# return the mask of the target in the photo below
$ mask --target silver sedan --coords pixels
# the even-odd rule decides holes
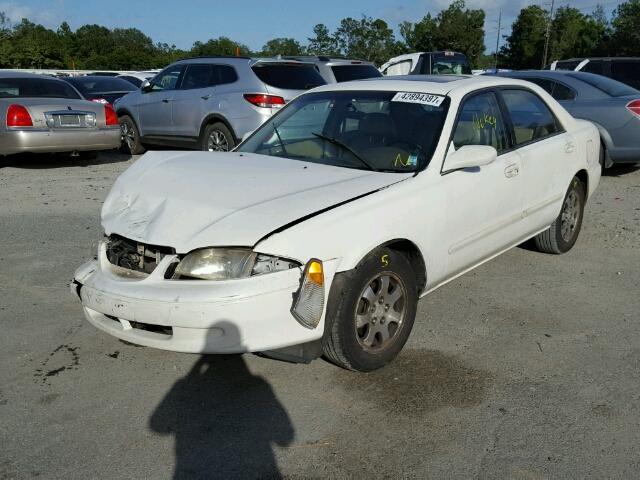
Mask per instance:
[[[47,76],[8,71],[0,71],[0,156],[21,153],[92,152],[119,148],[121,141],[120,130],[116,114],[111,106],[85,100],[77,90],[64,81]]]

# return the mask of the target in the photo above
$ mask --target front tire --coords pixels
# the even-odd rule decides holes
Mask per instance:
[[[549,229],[537,235],[534,240],[538,250],[545,253],[560,254],[567,252],[573,247],[577,240],[581,227],[584,211],[586,197],[585,186],[577,177],[574,177],[564,199],[560,213]]]
[[[217,122],[206,126],[206,127],[203,133],[201,144],[201,149],[205,151],[222,152],[226,152],[232,150],[235,146],[235,140],[233,135],[229,129],[221,122]]]
[[[354,270],[337,274],[332,284],[327,311],[327,322],[332,322],[327,330],[323,344],[324,355],[330,362],[347,369],[364,372],[379,369],[394,359],[399,353],[408,339],[415,319],[418,297],[417,284],[414,272],[407,258],[400,253],[386,248],[378,248],[366,257]]]

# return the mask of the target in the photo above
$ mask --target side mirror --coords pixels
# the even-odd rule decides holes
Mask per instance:
[[[149,80],[144,80],[140,88],[143,93],[149,92],[152,88],[152,85]]]
[[[464,169],[484,166],[493,163],[497,158],[497,152],[495,148],[491,146],[479,145],[466,145],[447,155],[444,164],[444,172],[449,172]]]

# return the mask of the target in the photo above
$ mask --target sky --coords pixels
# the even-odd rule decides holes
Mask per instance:
[[[53,29],[66,20],[73,30],[84,24],[93,23],[109,27],[136,27],[151,37],[153,41],[174,44],[180,48],[189,49],[196,40],[204,41],[223,35],[247,45],[253,50],[259,50],[269,39],[277,37],[293,37],[305,45],[315,24],[324,23],[333,31],[344,17],[360,18],[362,14],[387,21],[400,39],[397,25],[404,20],[416,22],[429,12],[435,15],[451,3],[445,0],[319,0],[311,2],[302,0],[233,0],[229,1],[213,0],[154,0],[150,2],[131,0],[34,0],[0,1],[0,7],[14,23],[24,17]],[[510,33],[510,25],[522,7],[535,4],[548,8],[551,0],[467,0],[467,8],[483,8],[486,12],[485,31],[485,44],[488,52],[495,50],[498,14],[502,8],[502,35]],[[621,1],[575,0],[556,2],[556,6],[569,5],[589,14],[599,2],[609,15]]]

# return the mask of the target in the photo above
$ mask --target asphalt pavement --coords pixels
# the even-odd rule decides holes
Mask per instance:
[[[371,374],[347,372],[319,359],[308,365],[288,364],[251,355],[203,356],[173,353],[126,344],[89,326],[68,287],[74,269],[89,257],[101,232],[98,211],[114,179],[134,161],[120,154],[104,154],[91,161],[60,157],[17,157],[0,161],[0,479],[47,478],[55,479],[272,478],[477,478],[481,479],[596,478],[638,479],[640,466],[640,169],[619,166],[608,172],[587,208],[580,238],[572,251],[562,256],[543,255],[519,246],[420,300],[415,327],[404,351],[392,365]]]

